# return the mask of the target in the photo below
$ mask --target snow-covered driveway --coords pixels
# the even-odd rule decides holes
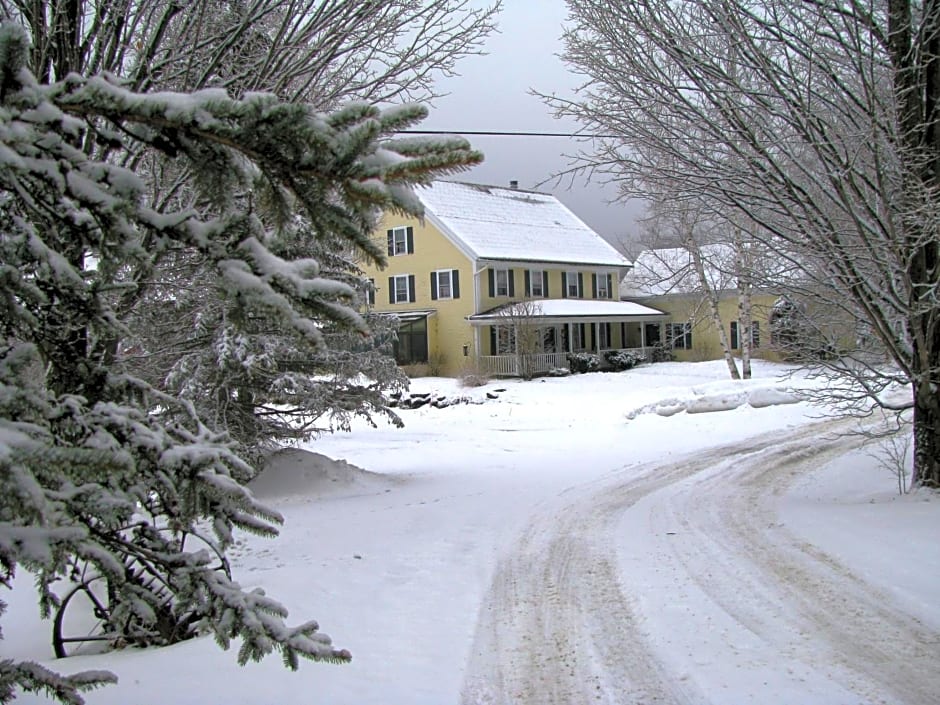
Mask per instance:
[[[894,606],[878,588],[867,583],[819,549],[793,536],[779,520],[772,503],[795,477],[860,445],[857,438],[840,435],[846,424],[825,422],[711,449],[676,462],[625,468],[617,477],[573,490],[539,511],[499,563],[481,612],[462,695],[464,705],[493,704],[609,703],[870,702],[934,703],[940,688],[940,673],[930,666],[940,655],[940,634]]]
[[[219,651],[210,637],[155,650],[127,650],[55,661],[51,656],[48,625],[39,622],[28,575],[19,575],[4,618],[0,657],[33,658],[59,671],[110,668],[121,682],[88,695],[89,705],[259,705],[509,705],[697,703],[716,705],[912,705],[937,701],[940,630],[940,503],[931,492],[898,498],[893,477],[847,439],[830,434],[832,425],[806,404],[779,405],[792,382],[775,380],[783,368],[759,363],[752,383],[731,383],[721,363],[661,363],[619,374],[492,384],[477,390],[459,389],[452,380],[416,380],[415,389],[490,399],[483,403],[404,411],[405,429],[365,427],[319,439],[308,449],[372,472],[297,451],[283,455],[279,474],[260,479],[256,491],[287,519],[278,540],[243,536],[231,555],[235,577],[247,587],[261,587],[291,610],[291,624],[313,617],[354,659],[348,666],[305,664],[295,673],[286,672],[275,657],[239,668],[235,653]]]

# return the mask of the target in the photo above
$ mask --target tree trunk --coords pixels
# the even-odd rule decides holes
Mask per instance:
[[[742,360],[741,371],[742,379],[750,379],[752,375],[751,368],[751,349],[753,337],[752,330],[752,321],[750,263],[740,228],[736,228],[736,233],[734,245],[735,251],[735,273],[737,281],[739,294],[738,315],[739,334]]]
[[[709,284],[705,271],[701,253],[698,244],[690,238],[686,241],[686,246],[690,254],[697,278],[709,307],[713,323],[717,330],[720,343],[725,361],[728,367],[730,375],[733,380],[738,380],[742,378],[739,372],[731,350],[723,322],[720,315],[718,304],[718,295]]]
[[[933,382],[914,383],[914,416],[913,421],[914,449],[912,483],[936,488],[940,487],[940,398]]]

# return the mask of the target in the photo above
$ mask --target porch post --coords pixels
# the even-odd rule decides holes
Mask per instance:
[[[641,343],[641,347],[644,351],[646,347],[645,328],[645,323],[640,323]]]

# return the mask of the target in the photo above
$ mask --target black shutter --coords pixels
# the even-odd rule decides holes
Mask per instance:
[[[375,286],[375,282],[374,278],[368,278],[369,285],[367,291],[367,300],[368,304],[374,306],[376,301],[375,300],[375,295],[376,291]]]
[[[613,299],[612,278],[612,274],[607,274],[607,286],[608,298]]]
[[[531,290],[531,277],[530,270],[526,269],[524,272],[524,296],[529,297],[532,295]]]
[[[489,298],[495,298],[495,270],[492,268],[488,268],[488,274]]]
[[[593,300],[598,298],[598,282],[596,273],[592,273],[592,296]]]
[[[606,340],[608,348],[614,347],[611,340],[611,323],[604,323],[606,336]]]
[[[456,270],[452,270],[452,299],[459,299],[460,295],[459,288],[459,271],[455,269]]]
[[[752,333],[751,337],[752,341],[752,348],[758,348],[760,345],[760,329],[758,321],[752,321]]]
[[[543,297],[548,299],[549,295],[548,284],[549,277],[547,271],[542,271],[543,287]]]
[[[416,302],[415,281],[415,275],[408,275],[409,302]]]
[[[406,239],[407,251],[410,255],[414,253],[414,240],[413,227],[408,226],[406,232]]]
[[[620,325],[620,346],[618,346],[622,348],[626,348],[626,334],[625,323],[622,322]],[[647,340],[647,346],[649,343]]]
[[[387,253],[390,257],[394,255],[394,230],[390,229],[387,232]]]
[[[437,272],[430,272],[431,296],[431,300],[438,300],[438,276]]]
[[[395,277],[388,277],[389,293],[389,303],[394,305],[395,301]]]
[[[595,350],[599,350],[599,342],[598,335],[600,323],[592,323],[591,328],[592,334],[591,349]]]
[[[586,326],[583,322],[579,324],[580,330],[580,345],[582,349],[587,349],[586,340]],[[579,276],[580,279],[580,273]]]
[[[738,322],[730,322],[730,345],[731,349],[738,349],[739,346],[738,341]]]
[[[497,343],[496,330],[495,326],[490,326],[490,345],[491,355],[495,355],[498,354],[497,347]]]
[[[578,272],[578,294],[579,298],[585,298],[584,293],[583,277],[583,273]]]
[[[561,274],[562,288],[562,297],[567,299],[568,295],[567,272],[563,271]]]
[[[508,296],[511,298],[515,296],[514,277],[514,269],[507,269],[508,289]]]

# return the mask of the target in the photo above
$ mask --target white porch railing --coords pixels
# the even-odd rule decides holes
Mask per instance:
[[[492,376],[512,377],[521,376],[520,369],[521,361],[528,369],[529,374],[536,375],[545,373],[555,368],[568,368],[567,353],[535,353],[523,356],[524,360],[520,361],[519,356],[514,354],[479,356],[478,359],[481,372]],[[630,352],[649,360],[652,352],[652,348],[622,348],[617,350]],[[604,350],[599,353],[601,368],[609,367],[603,355],[609,350]],[[588,353],[599,354],[595,351],[579,351]]]

